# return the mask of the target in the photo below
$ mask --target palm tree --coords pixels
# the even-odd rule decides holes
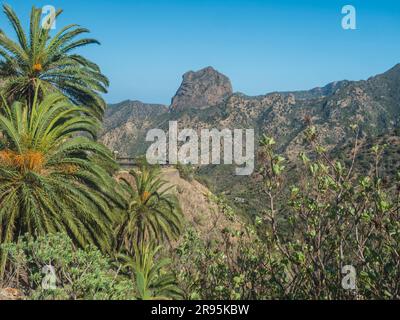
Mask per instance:
[[[88,117],[84,108],[74,106],[63,96],[57,93],[44,97],[43,101],[38,102],[36,92],[31,108],[25,103],[15,102],[10,109],[4,98],[0,116],[0,131],[4,134],[0,149],[0,243],[14,241],[20,235],[27,233],[38,235],[59,232],[67,232],[77,245],[84,246],[91,243],[107,251],[110,247],[110,227],[113,221],[111,206],[123,207],[125,204],[121,195],[114,187],[114,180],[99,163],[113,161],[111,152],[89,137],[98,131],[99,123],[92,117]]]
[[[50,37],[50,28],[43,28],[41,22],[41,9],[33,7],[31,12],[29,38],[23,29],[20,20],[10,6],[4,5],[4,11],[16,34],[17,41],[12,40],[0,28],[0,77],[2,81],[2,90],[4,95],[12,101],[27,99],[31,107],[36,88],[40,86],[41,90],[38,95],[42,98],[45,93],[57,91],[68,97],[73,104],[87,106],[98,118],[102,116],[106,105],[99,93],[107,93],[108,80],[101,72],[97,65],[80,55],[71,53],[73,50],[90,44],[99,44],[98,40],[87,38],[77,39],[77,36],[90,32],[89,30],[74,24],[69,25],[61,29],[54,37]],[[61,14],[62,10],[56,11],[56,18]]]
[[[148,243],[146,244],[142,243],[140,246],[134,245],[134,257],[120,255],[119,257],[122,261],[122,268],[132,271],[136,282],[136,287],[139,300],[165,300],[182,298],[183,294],[177,285],[174,275],[164,270],[170,265],[171,260],[166,258],[160,259],[155,259],[161,248]]]
[[[131,253],[135,243],[139,245],[147,241],[152,241],[159,243],[165,240],[169,241],[177,238],[181,230],[183,218],[179,203],[174,195],[170,191],[173,186],[168,187],[165,181],[159,178],[159,171],[155,169],[143,165],[139,171],[131,171],[129,176],[135,180],[134,186],[126,179],[121,179],[129,195],[128,208],[124,214],[117,230],[117,245],[119,249],[124,248]]]

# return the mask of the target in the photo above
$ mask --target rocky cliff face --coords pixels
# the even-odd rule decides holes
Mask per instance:
[[[172,98],[171,109],[174,110],[183,110],[187,108],[203,108],[216,105],[222,102],[227,97],[233,93],[231,82],[228,78],[211,67],[208,67],[196,72],[190,71],[184,74],[182,83],[174,97]]]

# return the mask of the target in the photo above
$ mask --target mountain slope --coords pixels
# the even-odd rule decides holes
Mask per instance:
[[[155,123],[160,116],[167,113],[168,109],[166,106],[155,104],[146,104],[139,101],[132,101],[128,100],[118,104],[110,105],[106,110],[101,138],[102,142],[114,151],[118,151],[120,155],[127,156],[132,154],[137,155],[145,152],[144,138],[147,131],[154,127]]]
[[[356,123],[360,129],[360,138],[364,140],[384,135],[391,135],[398,131],[400,119],[400,63],[386,72],[363,81],[344,81],[334,82],[323,87],[305,91],[274,93],[253,97],[238,93],[232,93],[229,87],[230,81],[225,79],[214,69],[206,68],[185,76],[182,85],[173,99],[173,107],[127,102],[112,106],[106,115],[104,134],[101,139],[111,148],[125,154],[136,156],[144,154],[149,144],[144,143],[146,132],[152,128],[168,129],[168,121],[178,121],[179,129],[190,128],[199,132],[201,129],[224,128],[235,129],[254,128],[257,136],[264,134],[274,137],[281,152],[292,162],[296,161],[299,152],[304,150],[303,141],[304,131],[310,122],[318,129],[318,141],[327,146],[328,150],[336,153],[340,150],[344,150],[354,135],[351,125]],[[213,191],[225,191],[234,199],[238,197],[249,199],[246,209],[259,207],[259,200],[250,194],[258,191],[252,190],[247,177],[234,177],[233,166],[209,166],[198,169],[203,180],[207,180]],[[211,98],[203,97],[204,88],[211,88],[211,92],[218,93]]]

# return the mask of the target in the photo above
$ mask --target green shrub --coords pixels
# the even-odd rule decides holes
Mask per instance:
[[[191,165],[187,165],[179,163],[176,165],[176,169],[177,169],[179,173],[181,178],[190,182],[193,181],[195,174],[195,170],[193,166]]]
[[[265,208],[262,214],[255,218],[254,225],[249,225],[241,232],[224,229],[219,231],[225,236],[221,243],[202,241],[194,230],[188,230],[178,248],[175,263],[176,274],[186,298],[197,299],[399,299],[400,259],[400,196],[400,172],[393,179],[393,184],[385,184],[378,171],[381,149],[376,145],[371,149],[375,156],[375,172],[364,175],[355,172],[352,162],[347,166],[342,162],[330,159],[323,147],[315,142],[316,131],[311,128],[307,132],[307,141],[311,144],[310,154],[301,154],[298,169],[303,175],[292,187],[285,184],[286,160],[274,152],[275,141],[264,136],[260,157],[263,164],[258,173],[263,183],[260,192],[265,197]],[[345,277],[344,266],[352,266],[356,270],[354,288],[346,288],[343,284]],[[219,205],[226,208],[226,203],[220,200]]]
[[[102,254],[99,250],[93,247],[88,247],[84,250],[75,248],[70,238],[64,234],[56,234],[39,237],[35,240],[30,236],[21,237],[17,243],[3,244],[2,248],[9,256],[8,274],[10,275],[8,281],[14,285],[23,289],[27,299],[87,299],[91,300],[126,299],[133,299],[134,294],[132,281],[119,275],[117,270],[113,266],[110,259]],[[46,281],[46,275],[42,272],[45,265],[54,267],[56,279],[56,289],[46,289],[43,285]]]

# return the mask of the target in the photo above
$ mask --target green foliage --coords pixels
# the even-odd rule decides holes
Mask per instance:
[[[224,195],[215,195],[211,193],[209,195],[210,202],[211,201],[218,205],[219,210],[224,214],[226,218],[227,218],[231,221],[234,221],[237,216],[235,210],[233,209]]]
[[[176,198],[170,191],[173,186],[167,186],[165,181],[159,178],[159,170],[147,166],[143,166],[137,171],[131,171],[129,175],[134,179],[135,185],[131,185],[130,181],[123,179],[128,199],[128,208],[123,214],[122,219],[119,223],[117,229],[117,240],[119,249],[125,249],[132,254],[135,243],[139,245],[151,241],[159,243],[176,239],[180,234],[182,226],[182,213],[178,202]]]
[[[398,280],[400,276],[400,228],[399,217],[400,199],[398,195],[399,179],[392,185],[385,185],[376,171],[369,176],[361,176],[354,173],[354,167],[330,159],[322,147],[315,142],[316,130],[306,138],[311,145],[312,154],[300,154],[302,179],[289,188],[284,182],[284,170],[274,170],[274,166],[284,160],[275,153],[273,139],[263,139],[261,157],[263,165],[258,173],[263,178],[263,189],[259,191],[266,197],[264,214],[255,219],[254,226],[247,226],[244,232],[221,230],[225,235],[225,240],[219,243],[202,241],[193,230],[188,230],[177,250],[175,265],[176,274],[187,298],[197,299],[399,299]],[[357,272],[355,290],[345,290],[342,286],[342,268],[346,265],[352,265]],[[375,148],[378,158],[380,148]]]
[[[253,231],[249,228],[246,233],[223,230],[225,241],[208,243],[200,239],[194,230],[190,229],[186,232],[180,245],[176,251],[177,258],[174,262],[175,270],[178,281],[185,294],[185,299],[239,300],[244,299],[275,299],[284,297],[284,292],[276,278],[284,279],[284,266],[277,261],[266,249],[265,244],[261,239],[257,238]]]
[[[82,56],[70,53],[73,49],[98,42],[92,39],[75,39],[89,30],[70,24],[52,37],[47,29],[40,27],[40,9],[32,8],[29,39],[25,33],[17,16],[7,4],[4,10],[17,36],[17,43],[0,31],[0,73],[3,93],[0,114],[0,272],[2,282],[22,289],[29,299],[216,299],[400,299],[400,175],[386,159],[384,170],[379,166],[387,154],[398,156],[398,143],[374,143],[367,138],[368,151],[360,147],[359,135],[363,128],[347,121],[346,129],[357,136],[349,157],[332,159],[327,147],[319,142],[321,136],[309,117],[304,132],[304,141],[309,147],[307,152],[300,153],[298,161],[291,162],[276,152],[277,140],[264,135],[261,139],[257,174],[239,192],[258,199],[262,207],[250,224],[240,223],[237,212],[225,197],[209,196],[234,227],[214,226],[222,237],[215,239],[203,239],[190,227],[179,240],[183,226],[183,216],[176,198],[170,191],[172,187],[162,180],[158,168],[150,168],[144,163],[118,186],[111,175],[118,169],[109,150],[95,141],[105,104],[99,94],[106,91],[109,82],[101,73],[99,67]],[[357,273],[355,288],[348,290],[342,287],[342,267],[352,265]],[[55,267],[56,288],[43,287],[45,265]],[[226,110],[209,108],[203,116],[205,122],[227,117]],[[195,177],[193,167],[179,164],[177,168],[182,178],[190,181]],[[172,260],[166,259],[162,247],[174,243]],[[112,261],[104,252],[111,253],[112,249],[117,261]],[[345,108],[341,117],[349,118],[350,108]],[[218,172],[208,168],[205,173],[216,172],[214,179],[219,179]],[[196,114],[197,110],[187,110],[187,115]],[[382,176],[382,172],[390,172],[390,178]],[[364,155],[356,156],[361,148]],[[279,143],[285,139],[277,137]]]
[[[181,178],[190,182],[191,181],[194,179],[195,173],[194,167],[192,165],[188,165],[179,163],[176,165],[176,169],[177,169],[179,173]]]
[[[139,300],[161,300],[178,299],[182,297],[182,293],[178,286],[174,275],[167,270],[172,260],[158,256],[157,256],[162,246],[155,247],[151,244],[141,244],[140,247],[136,245],[134,247],[134,254],[133,258],[129,256],[120,256],[124,262],[122,266],[126,269],[130,270],[135,279],[137,295]]]
[[[4,10],[17,36],[18,43],[9,38],[0,29],[0,75],[2,79],[2,100],[0,112],[0,228],[1,280],[23,289],[29,299],[79,299],[180,298],[180,293],[173,276],[167,270],[170,260],[161,258],[160,247],[154,248],[150,243],[175,240],[180,233],[182,218],[179,205],[167,186],[158,176],[159,172],[144,166],[140,172],[131,172],[136,186],[126,183],[124,192],[111,175],[118,169],[109,149],[94,141],[100,128],[98,119],[102,117],[105,104],[99,93],[105,93],[109,81],[101,73],[99,67],[82,56],[69,53],[74,49],[97,42],[93,39],[75,39],[89,30],[71,24],[51,37],[48,29],[40,26],[41,9],[32,8],[29,40],[17,16],[9,5],[4,5]],[[96,247],[110,253],[115,241],[112,237],[112,226],[117,222],[121,222],[118,226],[118,248],[127,253],[128,267],[133,272],[136,285],[128,278],[119,274],[122,264],[115,270],[109,258],[101,253]],[[43,277],[42,268],[50,265],[55,268],[58,288],[51,290],[42,286]],[[26,232],[29,236],[19,237]],[[60,9],[55,16],[62,14]]]
[[[73,106],[62,96],[57,93],[45,97],[41,103],[35,101],[31,108],[16,101],[10,109],[5,103],[0,119],[0,128],[5,138],[0,154],[0,242],[16,241],[19,235],[27,233],[34,235],[41,235],[62,231],[66,232],[78,245],[94,244],[105,250],[110,250],[111,225],[114,218],[112,212],[112,205],[125,206],[124,200],[120,194],[113,179],[101,166],[92,161],[97,158],[103,162],[113,163],[112,155],[106,148],[89,138],[77,133],[95,134],[99,124],[92,118],[87,116],[85,109]]]
[[[134,288],[132,283],[129,279],[121,277],[111,263],[109,258],[94,247],[90,246],[84,249],[76,249],[69,237],[63,233],[38,237],[35,241],[31,236],[21,237],[17,243],[2,244],[2,249],[8,253],[10,258],[8,273],[9,277],[7,280],[12,284],[22,287],[27,299],[56,299],[72,299],[76,300],[85,299],[91,300],[134,299]],[[44,267],[49,265],[54,267],[56,278],[56,288],[46,289],[43,285],[46,275],[42,272]]]
[[[0,30],[0,76],[4,82],[2,86],[2,90],[6,97],[12,100],[27,100],[30,107],[36,90],[40,85],[40,98],[49,93],[58,92],[68,97],[73,104],[85,106],[85,108],[100,119],[107,105],[99,93],[107,93],[108,79],[101,72],[97,65],[79,54],[71,54],[72,50],[92,44],[100,44],[97,40],[89,38],[76,39],[78,36],[88,33],[88,29],[72,24],[63,28],[51,38],[50,32],[51,28],[43,28],[41,24],[42,9],[33,7],[31,12],[29,36],[24,30],[18,17],[10,6],[4,5],[4,11],[17,37],[17,41],[13,40],[6,35],[3,30]],[[56,19],[61,15],[62,9],[56,12]]]

